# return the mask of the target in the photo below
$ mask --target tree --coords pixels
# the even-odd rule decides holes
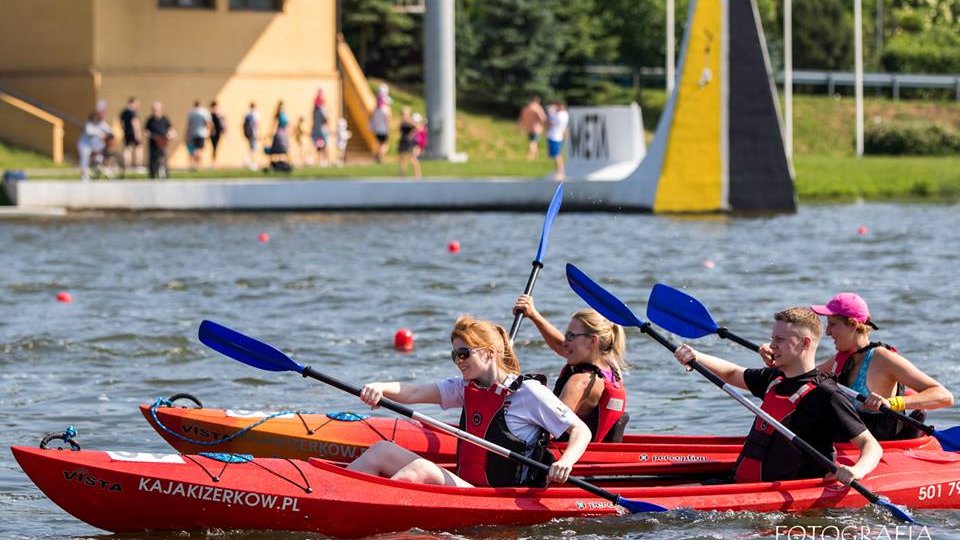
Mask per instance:
[[[535,94],[546,98],[553,97],[553,86],[562,71],[559,61],[564,42],[562,29],[555,15],[560,8],[562,0],[487,0],[469,4],[469,16],[476,49],[468,58],[463,58],[457,63],[474,73],[467,82],[468,90],[475,97],[479,96],[505,111],[514,110]]]
[[[395,81],[420,81],[422,77],[422,22],[419,17],[395,11],[393,0],[342,0],[341,8],[342,30],[346,40],[353,50],[361,66],[365,73]]]
[[[852,12],[849,0],[804,0],[793,3],[794,68],[802,69],[850,70],[853,65],[853,35]]]

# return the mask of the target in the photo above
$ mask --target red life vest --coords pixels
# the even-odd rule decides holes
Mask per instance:
[[[746,440],[736,466],[734,478],[737,483],[768,481],[793,478],[801,460],[801,451],[779,433],[761,417],[757,417]],[[780,396],[775,391],[775,387],[785,379],[781,375],[770,382],[760,408],[789,429],[791,421],[790,417],[797,407],[801,399],[817,386],[813,381],[805,384],[790,396]]]
[[[592,442],[622,442],[625,420],[630,417],[625,414],[626,392],[621,380],[615,373],[608,378],[601,369],[595,365],[587,363],[573,365],[565,365],[559,375],[554,387],[554,394],[559,396],[572,374],[589,372],[593,374],[588,387],[588,393],[598,376],[603,382],[604,388],[597,406],[585,416],[581,418],[590,429],[593,435]]]
[[[517,453],[548,464],[552,462],[552,454],[546,451],[548,435],[544,429],[534,443],[528,444],[511,433],[506,425],[505,412],[509,405],[509,396],[520,388],[524,380],[532,378],[545,382],[543,375],[521,375],[508,387],[496,384],[488,388],[482,388],[471,382],[464,389],[464,403],[460,421],[460,428],[470,433]],[[460,440],[457,446],[457,475],[475,486],[491,486],[546,485],[546,473],[539,470],[532,470],[527,466],[493,453],[477,445]]]

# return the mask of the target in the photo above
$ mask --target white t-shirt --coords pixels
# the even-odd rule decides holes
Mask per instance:
[[[546,136],[549,140],[562,142],[569,122],[569,113],[565,110],[561,110],[549,115],[548,120],[549,123]]]
[[[529,379],[524,381],[519,389],[507,398],[510,404],[506,407],[505,420],[508,428],[515,436],[529,444],[535,441],[541,428],[547,430],[555,439],[568,430],[576,417],[575,413],[555,395],[538,381]],[[441,396],[441,408],[446,409],[464,406],[464,388],[468,383],[461,377],[440,380],[436,382]],[[517,378],[511,375],[504,381],[504,386],[508,386]]]
[[[384,107],[377,107],[372,113],[369,124],[370,128],[375,134],[384,135],[389,133],[389,127],[387,114]]]

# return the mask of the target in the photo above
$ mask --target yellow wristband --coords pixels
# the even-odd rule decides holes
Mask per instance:
[[[901,412],[905,410],[905,404],[903,396],[895,396],[888,399],[889,406],[893,411]]]

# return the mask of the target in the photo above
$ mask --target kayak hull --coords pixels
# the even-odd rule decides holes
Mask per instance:
[[[613,515],[623,511],[611,503],[574,487],[526,488],[459,488],[410,484],[348,471],[322,460],[305,461],[258,457],[249,462],[227,464],[204,456],[137,454],[96,451],[45,450],[17,446],[10,449],[27,475],[55,503],[83,522],[111,532],[136,532],[154,530],[242,529],[308,531],[339,537],[355,537],[418,528],[442,532],[480,525],[529,525],[557,518]],[[775,511],[794,512],[823,507],[863,507],[867,500],[851,489],[820,479],[772,483],[704,485],[664,481],[662,485],[644,485],[610,488],[626,499],[655,503],[670,509]],[[911,450],[886,454],[878,468],[861,483],[868,488],[910,508],[960,508],[960,455],[936,451]]]
[[[172,446],[182,453],[219,452],[248,454],[260,457],[282,457],[296,459],[320,458],[338,462],[351,462],[371,445],[382,440],[392,441],[436,463],[455,463],[457,439],[451,435],[415,421],[393,417],[364,417],[360,420],[344,421],[336,414],[297,413],[278,416],[273,413],[202,408],[160,407],[141,405],[140,410],[149,423]],[[578,474],[657,474],[728,473],[738,456],[745,438],[735,436],[628,434],[621,443],[591,443],[579,462]],[[883,442],[885,452],[909,450],[940,450],[939,444],[931,436],[908,441]],[[552,442],[551,449],[557,457],[564,445]],[[840,445],[841,452],[855,451],[848,445]]]

